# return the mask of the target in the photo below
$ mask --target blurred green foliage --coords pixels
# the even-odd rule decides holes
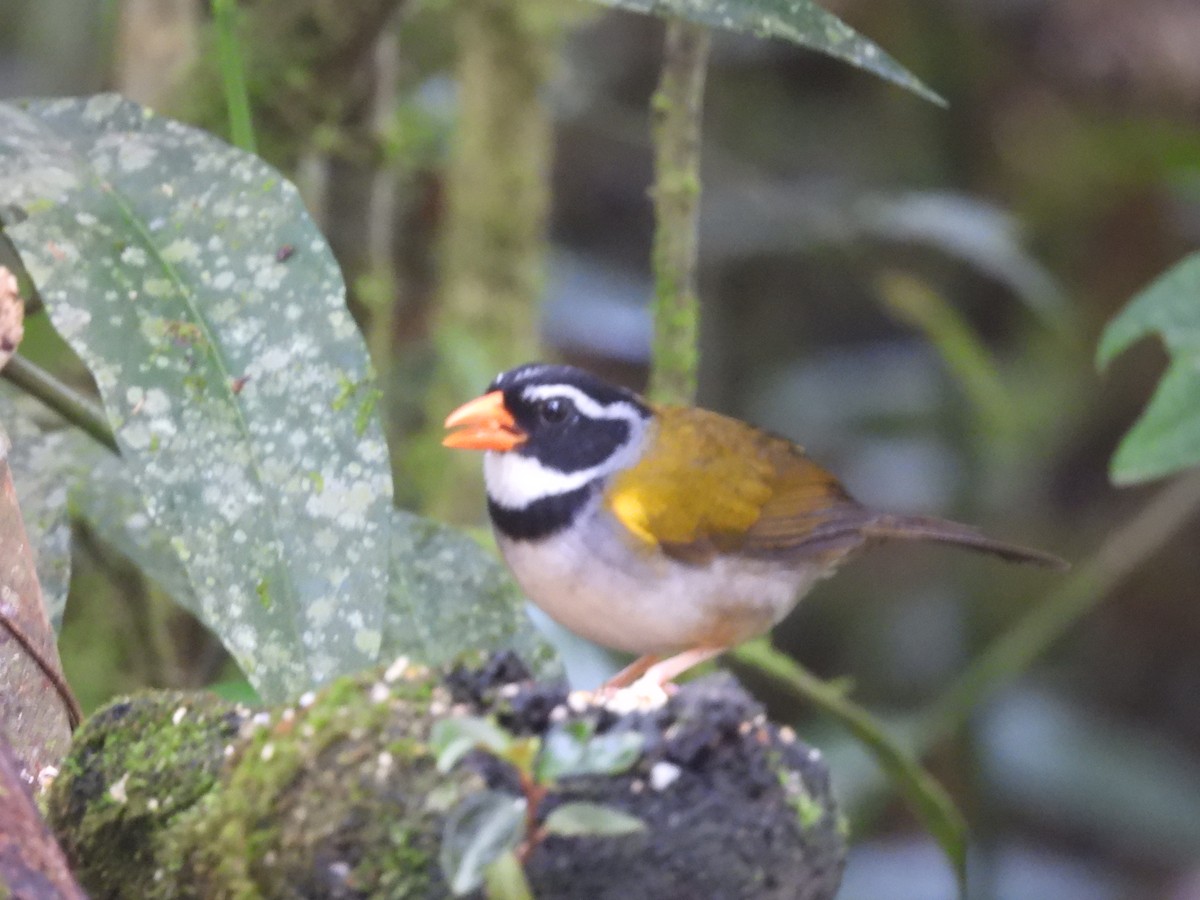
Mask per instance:
[[[1172,358],[1163,389],[1188,397],[1186,324],[1187,296],[1154,283],[1109,330],[1100,350],[1108,374],[1097,381],[1091,345],[1130,296],[1193,250],[1200,239],[1200,130],[1193,119],[1200,86],[1164,40],[1200,41],[1185,4],[1154,0],[1143,4],[848,2],[836,10],[905,61],[951,103],[944,112],[778,42],[718,39],[707,85],[700,240],[701,402],[797,437],[872,503],[946,511],[1057,551],[1081,564],[1068,584],[1048,595],[1043,577],[887,549],[823,586],[776,634],[776,644],[824,677],[854,673],[854,698],[909,736],[972,822],[972,838],[998,864],[976,868],[980,895],[1009,896],[1017,876],[1051,878],[1053,897],[1157,896],[1183,888],[1198,852],[1161,802],[1197,768],[1200,610],[1189,600],[1197,578],[1191,486],[1168,483],[1140,510],[1141,493],[1115,493],[1105,479],[1113,447],[1143,410],[1165,360],[1153,341],[1116,354],[1148,331],[1161,332]],[[250,90],[267,157],[288,167],[336,252],[381,379],[392,448],[438,421],[424,391],[440,353],[473,359],[467,336],[437,334],[438,243],[445,224],[450,134],[463,111],[454,96],[455,4],[425,4],[382,29],[375,18],[352,53],[304,54],[305,63],[286,66],[294,17],[249,16],[250,52]],[[659,31],[642,18],[594,17],[566,41],[534,95],[546,105],[557,161],[539,164],[552,189],[546,231],[560,253],[582,256],[650,292],[647,101],[659,69]],[[140,576],[97,547],[78,566],[62,644],[72,676],[97,698],[140,682],[210,678],[221,666],[209,653],[170,653],[162,666],[137,663],[146,646],[198,646],[199,627],[180,628],[177,611],[143,616],[156,635],[132,635]],[[108,74],[121,24],[97,59],[90,20],[64,13],[60,0],[0,0],[3,51],[25,93],[94,93]],[[857,854],[925,898],[946,889],[926,857],[906,857],[909,814],[878,791],[878,774],[833,732],[822,742],[859,823]],[[616,322],[627,307],[598,302],[610,281],[562,288],[555,256],[542,310],[544,347],[636,385],[645,383],[644,350],[586,341],[562,321]],[[1169,452],[1144,428],[1117,464],[1119,477],[1149,477],[1189,463],[1183,443]],[[771,682],[759,684],[775,715],[818,735],[824,719]],[[28,355],[86,386],[86,377],[50,347],[44,317],[30,318]],[[396,471],[406,505],[446,503],[432,479],[419,466]],[[1126,833],[1092,827],[1103,812],[1130,803],[1126,780],[1147,798]],[[1049,695],[1076,741],[1047,735],[1028,697]],[[1144,748],[1115,771],[1099,745],[1115,732]],[[891,273],[902,273],[899,317],[878,301]],[[882,896],[856,877],[852,861],[847,898]],[[1102,770],[1108,775],[1073,790],[1063,776]],[[203,78],[175,89],[221,97]],[[1176,402],[1172,426],[1186,430],[1187,403]],[[1150,841],[1166,824],[1178,842]],[[455,517],[480,522],[460,499]],[[494,373],[478,363],[475,390]]]
[[[1133,299],[1123,311],[1108,324],[1097,350],[1097,362],[1102,368],[1133,343],[1152,332],[1160,335],[1171,355],[1171,365],[1145,412],[1119,446],[1112,462],[1112,476],[1115,482],[1128,484],[1166,476],[1200,463],[1200,354],[1200,254],[1193,254],[1167,271]]]

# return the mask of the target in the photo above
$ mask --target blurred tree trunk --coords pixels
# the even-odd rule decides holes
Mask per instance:
[[[439,513],[460,520],[478,518],[478,463],[469,457],[447,455],[440,448],[441,420],[452,407],[479,393],[499,371],[538,356],[537,301],[543,287],[546,259],[546,220],[550,194],[551,120],[541,94],[556,59],[565,24],[564,7],[558,0],[457,0],[454,13],[457,44],[458,122],[446,177],[445,218],[440,240],[440,285],[434,320],[435,365],[428,393],[427,428],[408,453],[408,464],[424,506],[436,501]]]
[[[197,0],[122,0],[119,10],[113,67],[115,88],[126,97],[155,108],[172,95],[187,72],[196,62],[201,21],[201,8]]]
[[[373,46],[404,0],[258,0],[245,4],[239,30],[259,152],[266,160],[293,174],[302,155],[315,147],[370,158],[377,152],[373,142],[358,143],[354,134],[342,134],[341,125],[370,108],[375,84]],[[207,39],[195,64],[168,99],[163,111],[219,134],[228,134],[227,117],[216,53],[207,49]]]

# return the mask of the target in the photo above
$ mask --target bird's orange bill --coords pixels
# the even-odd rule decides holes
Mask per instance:
[[[443,425],[448,429],[453,429],[443,440],[443,445],[450,448],[501,451],[510,450],[524,442],[527,438],[505,407],[502,391],[494,391],[460,406],[448,416]]]

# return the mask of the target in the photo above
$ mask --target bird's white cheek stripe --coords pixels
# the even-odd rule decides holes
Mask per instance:
[[[584,470],[567,473],[548,468],[535,458],[511,452],[490,452],[485,454],[484,471],[489,496],[496,503],[510,509],[522,509],[531,503],[549,496],[570,493],[612,470],[611,460]]]
[[[488,494],[491,500],[503,507],[516,510],[549,496],[565,494],[583,487],[592,481],[634,464],[640,456],[646,430],[639,417],[630,420],[630,436],[609,458],[594,466],[582,470],[567,472],[548,467],[535,457],[513,452],[487,452],[484,457],[484,471]]]

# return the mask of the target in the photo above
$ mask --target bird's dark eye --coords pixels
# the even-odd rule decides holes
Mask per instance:
[[[547,424],[559,424],[565,421],[572,411],[572,404],[566,399],[559,397],[552,397],[539,402],[537,408],[540,419]]]

